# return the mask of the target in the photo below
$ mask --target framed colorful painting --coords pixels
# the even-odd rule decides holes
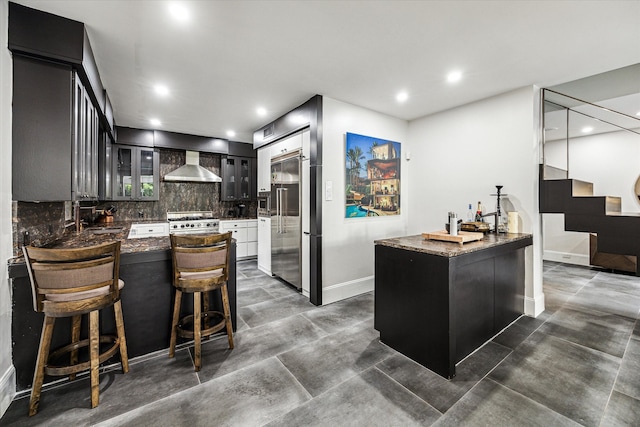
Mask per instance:
[[[401,150],[400,143],[351,133],[346,133],[345,180],[345,218],[374,217],[400,214],[400,184]]]

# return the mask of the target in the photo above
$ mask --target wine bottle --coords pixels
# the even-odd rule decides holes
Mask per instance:
[[[469,222],[473,222],[475,219],[475,215],[471,204],[468,205],[467,220]]]
[[[482,208],[481,203],[479,200],[477,210],[475,216],[475,221],[477,222],[481,222],[483,221],[482,214]]]

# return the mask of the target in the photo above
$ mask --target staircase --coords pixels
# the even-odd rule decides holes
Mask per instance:
[[[539,199],[540,213],[564,213],[565,231],[586,232],[590,233],[590,264],[616,270],[628,271],[640,276],[640,271],[637,260],[640,255],[640,213],[621,213],[621,199],[617,197],[593,195],[593,183],[572,179],[568,179],[566,171],[548,166],[540,165],[539,182]]]

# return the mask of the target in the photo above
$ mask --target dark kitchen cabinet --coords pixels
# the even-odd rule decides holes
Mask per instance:
[[[255,172],[255,159],[247,157],[227,156],[222,156],[222,182],[221,201],[247,201],[255,198],[255,183],[256,179]]]
[[[229,151],[229,141],[224,139],[200,136],[166,131],[162,131],[154,130],[154,147],[194,151],[223,154],[226,155]]]
[[[150,201],[159,200],[159,153],[157,149],[146,147],[127,146],[115,144],[111,146],[111,155],[113,164],[112,175],[113,184],[112,193],[112,200],[136,201]]]
[[[71,66],[44,61],[13,54],[13,70],[12,175],[12,200],[36,201],[98,200],[98,154],[99,120],[98,113],[86,89]]]
[[[114,124],[112,106],[102,83],[85,26],[82,22],[77,21],[20,5],[9,1],[9,15],[8,48],[14,53],[40,58],[72,66],[77,72],[80,79],[87,90],[87,94],[91,99],[94,106],[96,106],[101,126],[110,138],[113,139],[113,128]]]
[[[116,126],[116,143],[122,145],[150,147],[154,147],[154,130],[149,130],[133,128]]]

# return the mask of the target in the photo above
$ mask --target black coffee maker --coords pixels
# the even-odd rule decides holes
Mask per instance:
[[[244,204],[238,204],[236,207],[236,213],[238,218],[241,218],[246,216],[246,205]]]

